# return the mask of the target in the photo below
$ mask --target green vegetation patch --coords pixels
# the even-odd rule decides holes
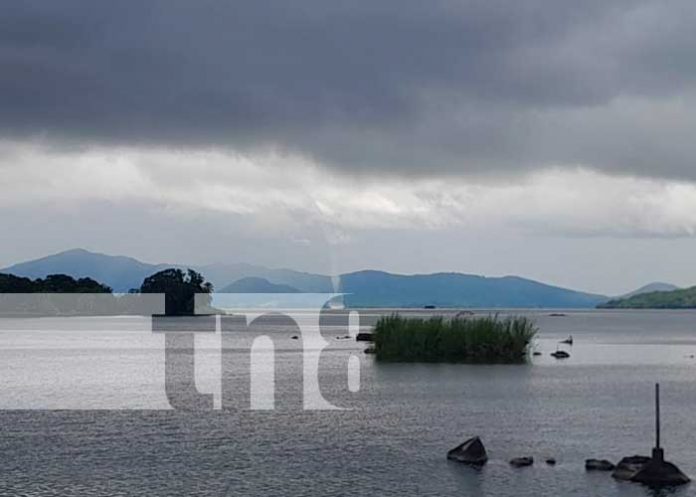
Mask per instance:
[[[520,316],[501,318],[497,316],[459,318],[449,319],[442,317],[434,317],[426,319],[401,317],[398,314],[380,318],[376,325],[374,333],[376,359],[383,361],[408,362],[492,363],[524,363],[528,358],[530,345],[537,331],[534,322],[528,318]]]
[[[637,295],[627,298],[612,300],[604,304],[598,305],[598,308],[635,309],[691,309],[696,308],[696,286],[691,288],[668,291],[662,291],[646,293]]]

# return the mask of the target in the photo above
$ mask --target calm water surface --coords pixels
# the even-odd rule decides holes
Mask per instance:
[[[304,411],[299,408],[299,341],[289,339],[297,330],[281,323],[267,326],[276,348],[276,411],[251,411],[243,409],[190,412],[168,410],[163,388],[162,337],[148,332],[149,321],[132,318],[62,322],[7,321],[0,324],[0,495],[160,496],[183,495],[218,496],[343,496],[572,496],[654,495],[638,485],[615,482],[608,474],[584,472],[584,458],[596,457],[616,460],[625,455],[649,452],[652,442],[652,385],[659,380],[663,390],[663,438],[667,456],[694,478],[696,473],[696,312],[567,311],[565,316],[552,318],[547,310],[532,313],[541,329],[535,348],[543,353],[528,365],[512,366],[375,364],[353,340],[337,340],[344,330],[327,327],[322,332],[332,342],[322,370],[322,389],[326,396],[348,409],[340,411]],[[489,451],[490,463],[479,471],[445,460],[446,451],[472,435],[481,435]],[[216,391],[216,343],[213,336],[200,340],[197,355],[214,359],[200,362],[196,377],[201,391]],[[362,388],[356,395],[346,389],[346,362],[351,353],[362,359]],[[569,333],[575,337],[570,359],[560,362],[548,356]],[[513,470],[507,462],[511,457],[533,455],[537,461],[533,467]],[[696,483],[666,494],[684,496],[696,495]],[[360,317],[367,328],[380,312],[371,310]],[[547,456],[558,459],[554,468],[542,463]]]

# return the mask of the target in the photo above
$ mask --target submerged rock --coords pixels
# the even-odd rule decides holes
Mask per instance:
[[[549,465],[555,465],[556,463],[556,459],[554,458],[547,458],[545,462]]]
[[[675,486],[689,483],[690,479],[686,475],[681,472],[677,466],[669,462],[662,460],[655,460],[653,459],[634,475],[631,479],[631,481],[653,486]]]
[[[622,458],[616,467],[611,476],[619,480],[630,481],[633,476],[649,462],[650,462],[651,458],[647,456],[635,455]]]
[[[376,352],[376,350],[374,346],[368,346],[364,351],[365,354],[375,354]]]
[[[568,352],[560,350],[557,351],[550,354],[550,355],[557,359],[562,359],[569,358],[570,356],[570,354]]]
[[[488,458],[486,450],[480,438],[477,436],[467,440],[447,453],[447,458],[459,462],[466,464],[477,466],[483,465],[487,462]]]
[[[611,471],[615,469],[615,465],[609,461],[602,459],[603,460],[595,459],[587,459],[585,462],[585,469],[588,471]]]
[[[515,467],[524,467],[533,465],[534,461],[533,457],[517,457],[509,461],[510,465],[514,466]]]

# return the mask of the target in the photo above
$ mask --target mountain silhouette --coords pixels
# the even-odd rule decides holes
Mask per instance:
[[[263,278],[255,277],[245,277],[227,286],[220,290],[221,293],[300,293],[300,290],[291,286],[282,284],[274,284]]]
[[[344,304],[349,307],[420,307],[425,306],[448,307],[513,308],[591,308],[608,300],[605,296],[571,290],[515,276],[489,277],[458,273],[446,273],[403,275],[371,270],[353,272],[341,275],[337,280],[339,284],[335,288],[331,276],[284,269],[275,269],[245,263],[197,265],[167,264],[148,264],[129,257],[100,254],[81,249],[75,249],[5,268],[0,272],[33,278],[42,278],[50,274],[65,274],[75,277],[90,277],[112,287],[115,292],[125,292],[132,288],[138,288],[146,277],[166,268],[191,268],[199,272],[214,285],[218,292],[269,293],[285,293],[292,291],[315,293],[344,293]]]

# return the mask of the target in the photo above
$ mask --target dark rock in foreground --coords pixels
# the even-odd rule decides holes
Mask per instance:
[[[374,338],[373,333],[361,332],[356,335],[356,341],[374,342]]]
[[[588,471],[611,471],[615,469],[615,465],[608,460],[588,459],[585,462],[585,469]]]
[[[524,467],[533,465],[534,461],[533,457],[517,457],[509,461],[510,465],[514,466],[515,467]]]
[[[459,462],[466,464],[477,466],[483,465],[487,462],[488,458],[485,447],[479,437],[477,436],[467,440],[447,453],[447,458]]]
[[[673,486],[682,485],[690,482],[689,478],[679,470],[678,466],[666,461],[657,461],[653,460],[632,477],[631,481],[640,483],[651,486]]]
[[[650,458],[646,456],[633,456],[623,458],[612,475],[615,479],[630,481],[644,484],[650,486],[673,486],[682,485],[687,483],[691,480],[680,471],[678,467],[670,462],[664,461],[661,449],[654,449],[654,457]]]

